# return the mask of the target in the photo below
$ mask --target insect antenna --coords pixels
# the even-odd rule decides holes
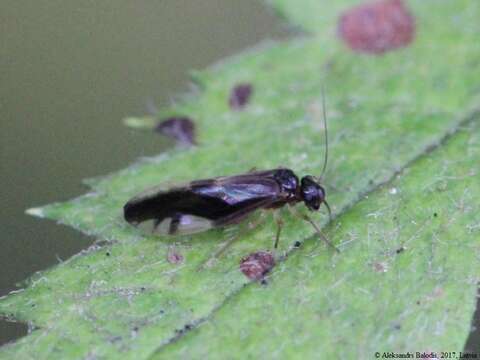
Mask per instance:
[[[322,86],[321,92],[322,98],[322,106],[323,116],[325,135],[325,151],[324,162],[321,174],[319,178],[320,180],[321,181],[325,173],[327,167],[328,159],[328,147],[329,149],[328,142],[328,136],[327,121],[325,95],[325,89],[323,85]]]
[[[332,219],[332,214],[331,209],[327,201],[325,200],[323,200],[323,202],[325,205],[328,211],[329,216],[329,220],[331,223]]]

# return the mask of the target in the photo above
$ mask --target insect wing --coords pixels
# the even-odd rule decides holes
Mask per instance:
[[[267,176],[260,176],[256,174],[248,174],[236,176],[219,178],[215,179],[195,181],[190,184],[191,191],[198,195],[213,198],[220,199],[227,204],[231,206],[235,206],[241,204],[268,198],[276,198],[279,194],[279,188],[278,184],[274,179]]]
[[[186,186],[173,188],[159,191],[149,190],[131,199],[124,208],[126,221],[139,223],[149,220],[154,220],[154,228],[161,233],[175,234],[200,232],[212,227],[238,222],[250,213],[257,209],[278,201],[280,189],[278,184],[273,177],[274,171],[264,171],[235,176],[193,181]]]

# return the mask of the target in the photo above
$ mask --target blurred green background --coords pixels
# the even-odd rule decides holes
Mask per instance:
[[[189,89],[188,70],[203,68],[219,60],[256,44],[262,40],[283,38],[289,33],[286,25],[260,0],[181,0],[131,1],[121,0],[69,2],[54,0],[43,1],[3,0],[0,4],[0,57],[1,75],[0,98],[0,165],[1,205],[0,297],[17,288],[15,284],[34,272],[49,267],[89,246],[93,240],[71,229],[25,215],[26,208],[69,199],[85,192],[80,179],[103,175],[124,167],[138,157],[156,154],[173,144],[155,134],[132,131],[122,126],[121,118],[131,115],[142,115],[148,111],[148,102],[162,108]],[[0,320],[0,345],[25,333],[26,326]]]

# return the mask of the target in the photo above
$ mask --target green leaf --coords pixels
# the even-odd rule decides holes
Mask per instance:
[[[0,349],[0,357],[64,358],[69,357],[108,357],[143,358],[155,355],[197,357],[207,353],[224,359],[237,351],[248,356],[313,355],[320,349],[331,356],[340,348],[368,357],[374,351],[407,351],[415,343],[420,351],[437,349],[438,344],[451,345],[441,349],[461,349],[468,334],[478,274],[476,235],[478,231],[478,163],[479,142],[477,122],[480,60],[479,25],[480,4],[466,0],[419,0],[409,3],[417,19],[418,35],[412,46],[377,57],[351,53],[334,34],[338,13],[358,1],[275,1],[271,3],[288,17],[316,34],[279,43],[269,43],[194,75],[202,91],[158,115],[183,114],[197,122],[200,146],[189,150],[173,150],[156,157],[143,160],[115,174],[87,181],[91,192],[77,199],[30,210],[31,214],[57,220],[109,243],[101,247],[94,247],[53,268],[32,277],[22,291],[0,299],[0,313],[32,323],[37,328],[26,337]],[[313,236],[313,228],[285,212],[279,254],[289,254],[275,269],[267,287],[251,284],[238,269],[240,258],[254,251],[272,248],[275,229],[273,220],[245,235],[212,267],[198,272],[198,268],[230,234],[217,230],[176,240],[147,236],[123,221],[122,206],[131,196],[151,186],[244,172],[252,168],[292,167],[298,174],[318,174],[323,166],[324,142],[321,111],[321,88],[325,84],[329,117],[330,157],[325,186],[337,221],[327,227],[327,234],[343,251],[335,255]],[[255,92],[246,110],[233,112],[228,107],[229,90],[238,82],[251,82]],[[175,265],[167,261],[170,251],[183,255],[184,261]],[[305,246],[295,251],[291,244],[305,240]],[[314,219],[325,225],[327,218],[319,213]],[[143,119],[128,120],[140,127]],[[469,132],[457,132],[466,125]],[[239,338],[246,340],[240,349]],[[402,175],[389,184],[396,174]]]
[[[348,359],[375,358],[375,352],[425,352],[462,351],[470,330],[470,321],[475,307],[479,275],[480,191],[479,175],[480,141],[480,125],[477,121],[455,136],[447,145],[420,159],[389,184],[382,187],[328,227],[327,236],[346,249],[340,254],[331,254],[314,239],[308,239],[300,250],[291,252],[287,260],[276,267],[267,286],[254,283],[210,315],[200,326],[179,341],[160,348],[154,358],[230,358],[232,354],[262,358],[339,358],[339,354],[347,354]]]

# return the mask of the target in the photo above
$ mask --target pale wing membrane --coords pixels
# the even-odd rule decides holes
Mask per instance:
[[[176,223],[176,219],[172,218],[166,218],[162,221],[156,225],[154,224],[153,232],[162,235],[184,235],[197,233],[205,231],[210,229],[214,227],[214,223],[210,220],[204,218],[191,215],[182,215],[177,218],[178,223]]]
[[[263,199],[256,203],[247,206],[227,216],[214,221],[204,218],[187,214],[181,215],[176,218],[169,217],[164,219],[160,223],[153,222],[153,232],[160,235],[168,235],[172,236],[193,234],[205,231],[215,227],[222,227],[236,224],[240,222],[257,210],[261,208],[266,207],[274,202],[274,200],[270,198]]]

